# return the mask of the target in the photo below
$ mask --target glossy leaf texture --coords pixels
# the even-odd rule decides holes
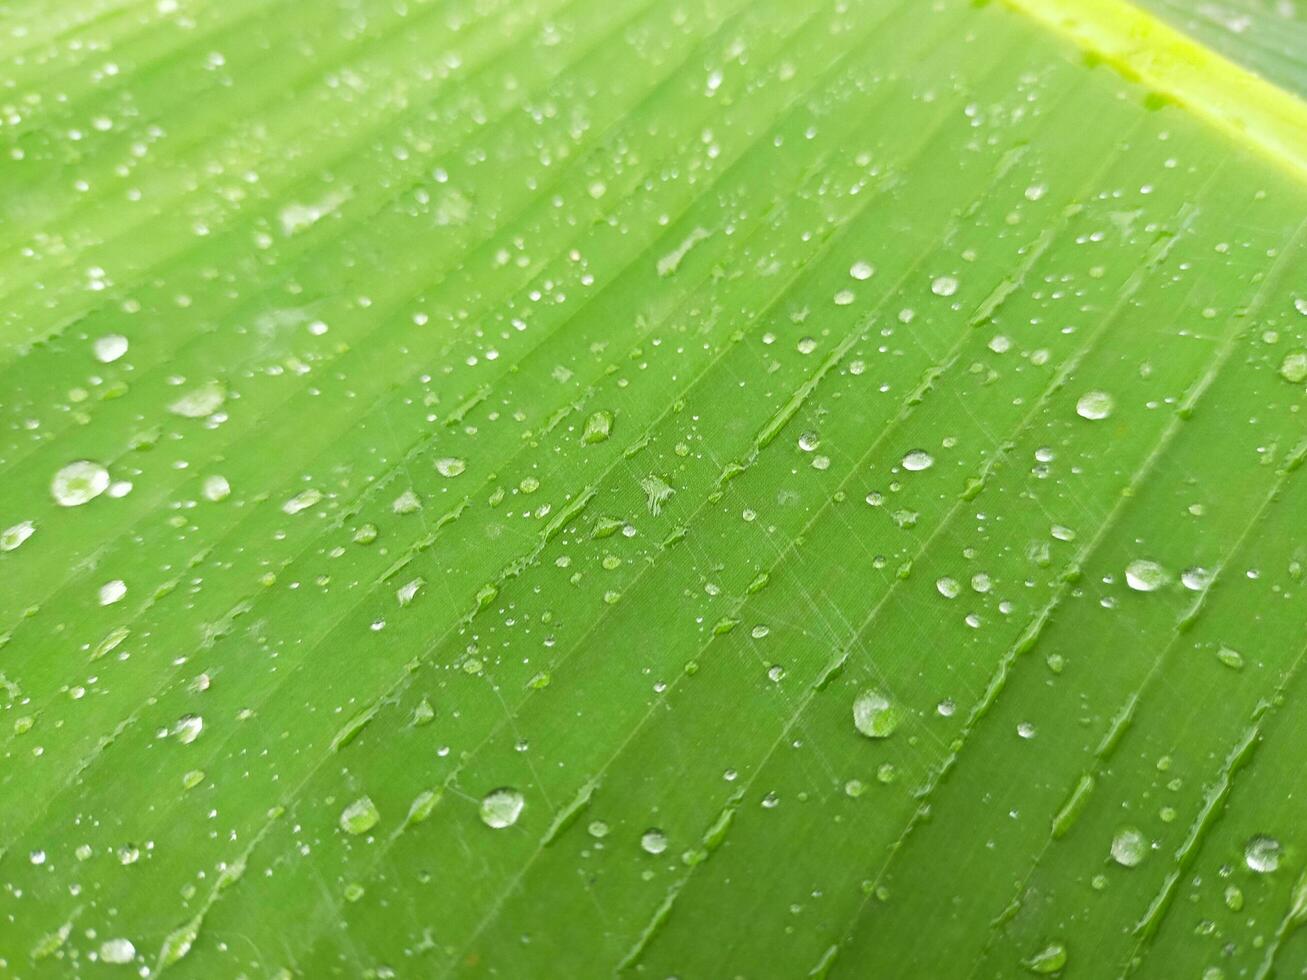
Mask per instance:
[[[0,896],[0,969],[6,976],[349,977],[1263,977],[1307,970],[1303,741],[1306,731],[1307,175],[1226,113],[1215,126],[1180,78],[1119,70],[1018,5],[879,0],[362,0],[55,0],[0,6]]]

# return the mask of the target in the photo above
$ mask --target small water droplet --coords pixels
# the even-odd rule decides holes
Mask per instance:
[[[856,280],[863,281],[870,279],[875,273],[875,268],[869,263],[860,259],[850,267],[849,275]]]

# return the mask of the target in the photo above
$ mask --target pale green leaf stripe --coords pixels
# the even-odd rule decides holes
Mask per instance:
[[[0,7],[1,336],[0,588],[0,964],[16,977],[157,972],[206,976],[743,976],[1286,975],[1302,965],[1303,859],[1292,796],[1302,653],[1303,380],[1307,380],[1302,104],[1118,0],[911,3],[421,0],[332,4],[60,1],[29,10]],[[116,490],[77,508],[50,500],[51,475],[78,457],[107,464]],[[895,713],[886,738],[860,734],[852,705],[871,691]],[[1232,60],[1287,78],[1255,50],[1224,46]],[[121,333],[127,350],[101,364],[93,343]],[[202,418],[185,417],[198,392],[219,393]]]

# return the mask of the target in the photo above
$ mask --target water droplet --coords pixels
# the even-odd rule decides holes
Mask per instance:
[[[1278,840],[1266,835],[1257,835],[1250,839],[1245,848],[1245,863],[1250,870],[1260,874],[1266,874],[1276,871],[1279,865],[1281,854],[1281,846]]]
[[[602,442],[608,439],[612,430],[613,417],[612,412],[601,410],[591,414],[586,421],[583,432],[582,441],[587,444],[594,444]]]
[[[647,854],[656,855],[663,853],[668,848],[668,839],[662,830],[653,827],[643,833],[640,839],[640,846]]]
[[[168,410],[173,414],[188,418],[205,418],[217,411],[224,404],[226,397],[226,387],[219,381],[210,381],[191,390],[170,404]]]
[[[0,533],[0,552],[10,552],[15,550],[30,538],[35,532],[35,523],[29,520],[11,526]]]
[[[905,470],[914,472],[926,470],[935,464],[934,458],[928,453],[923,450],[912,450],[905,455],[902,460],[902,465]]]
[[[805,452],[813,452],[819,447],[820,443],[819,435],[815,432],[811,431],[806,431],[799,436],[798,443],[799,448]]]
[[[1244,665],[1244,659],[1240,653],[1233,649],[1222,645],[1218,650],[1216,655],[1219,662],[1225,666],[1233,670],[1241,670]]]
[[[849,275],[856,280],[863,281],[870,279],[875,273],[875,268],[869,263],[860,259],[850,267]]]
[[[118,965],[131,963],[137,954],[134,944],[126,938],[114,938],[105,941],[100,945],[98,951],[100,960],[104,963]]]
[[[1287,381],[1297,384],[1307,380],[1307,352],[1297,351],[1286,355],[1281,364],[1279,371],[1280,375]]]
[[[1087,392],[1080,397],[1076,404],[1076,413],[1082,418],[1093,421],[1106,419],[1112,414],[1114,407],[1114,401],[1111,395],[1105,392],[1095,390]]]
[[[902,711],[884,695],[875,689],[867,689],[856,698],[853,705],[853,716],[856,730],[868,738],[887,738],[896,729],[902,718]]]
[[[959,283],[955,277],[949,276],[940,276],[933,279],[930,288],[932,293],[937,296],[944,297],[949,297],[954,295],[958,291]]]
[[[1139,559],[1129,563],[1125,569],[1126,583],[1131,590],[1142,592],[1151,592],[1160,588],[1169,581],[1169,575],[1162,566],[1154,561]]]
[[[309,488],[297,494],[285,502],[282,507],[283,512],[289,515],[297,514],[314,506],[322,500],[323,494],[315,488]]]
[[[480,818],[491,829],[502,829],[515,825],[525,806],[524,796],[515,789],[505,787],[493,790],[484,797],[480,806]]]
[[[1181,584],[1190,591],[1201,591],[1207,588],[1212,580],[1212,573],[1207,569],[1200,567],[1193,567],[1183,571],[1181,575]]]
[[[1053,941],[1048,944],[1024,961],[1023,964],[1030,972],[1041,975],[1049,975],[1057,973],[1065,967],[1068,959],[1068,953],[1066,945],[1059,941]]]
[[[100,464],[89,460],[79,460],[66,465],[55,474],[51,484],[51,492],[54,499],[60,506],[69,507],[80,506],[99,496],[108,488],[110,481],[108,470]]]
[[[936,582],[936,587],[939,593],[944,597],[950,599],[956,598],[960,593],[960,586],[956,579],[947,576],[939,578]]]
[[[113,580],[100,587],[98,594],[98,598],[100,606],[107,606],[119,601],[127,594],[127,588],[123,580]]]
[[[231,488],[227,479],[220,475],[211,475],[204,480],[201,491],[203,497],[210,502],[218,502],[227,498],[231,492]]]
[[[174,739],[182,744],[192,744],[202,732],[204,723],[202,716],[194,714],[186,714],[179,718],[172,727],[171,734]]]
[[[96,359],[102,363],[110,363],[119,359],[126,353],[129,347],[129,343],[126,337],[115,334],[109,334],[96,339],[93,344],[93,352]]]
[[[854,292],[848,288],[837,292],[833,298],[834,304],[838,306],[845,306],[850,305],[854,302],[856,297]]]
[[[453,478],[458,476],[464,472],[466,468],[466,464],[463,459],[455,457],[444,457],[436,459],[434,466],[437,471],[442,477],[449,478]]]
[[[651,515],[656,516],[660,514],[663,504],[673,495],[674,490],[667,482],[657,475],[651,474],[640,481],[640,485],[646,495],[646,505]]]
[[[339,826],[346,832],[352,835],[362,835],[374,827],[380,822],[380,813],[373,801],[366,795],[355,800],[344,808],[339,818]]]
[[[1112,840],[1110,851],[1112,859],[1118,864],[1124,867],[1133,868],[1140,864],[1149,853],[1149,844],[1143,833],[1136,827],[1123,827],[1117,831]]]

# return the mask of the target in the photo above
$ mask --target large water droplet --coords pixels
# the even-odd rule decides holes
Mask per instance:
[[[849,274],[852,278],[860,281],[864,281],[871,278],[875,272],[875,268],[869,263],[860,259],[850,267]]]
[[[931,284],[931,292],[936,295],[942,297],[949,297],[953,295],[958,291],[959,283],[955,277],[949,276],[941,276],[935,278]]]
[[[102,942],[98,951],[100,960],[104,963],[118,965],[131,963],[137,954],[134,944],[126,938],[114,938]]]
[[[108,488],[110,481],[108,470],[100,464],[89,460],[79,460],[64,466],[54,475],[51,485],[51,492],[54,499],[60,506],[69,507],[80,506],[99,496]]]
[[[102,363],[108,363],[118,360],[127,352],[129,345],[127,338],[116,334],[109,334],[96,339],[93,344],[93,352],[96,359]]]
[[[1287,354],[1280,365],[1280,374],[1287,381],[1297,384],[1307,380],[1307,352],[1298,351]]]
[[[640,840],[640,846],[647,853],[654,855],[663,853],[668,848],[668,839],[662,830],[653,827],[643,833]]]
[[[1150,560],[1139,559],[1129,563],[1125,570],[1126,582],[1130,589],[1141,592],[1151,592],[1157,590],[1167,583],[1169,576],[1165,569],[1158,563]]]
[[[500,829],[510,827],[516,823],[525,806],[525,800],[522,794],[514,789],[505,787],[493,790],[483,798],[480,808],[480,818],[489,828]]]
[[[187,418],[205,418],[217,411],[224,404],[226,397],[226,388],[220,381],[210,381],[195,388],[184,394],[169,405],[169,412]]]
[[[853,705],[853,715],[855,726],[860,733],[869,738],[883,738],[889,736],[896,729],[902,718],[902,711],[880,692],[874,689],[867,689],[857,696]]]
[[[355,800],[344,808],[339,818],[339,825],[346,832],[352,835],[362,835],[374,827],[380,822],[380,813],[370,797],[365,795]]]
[[[180,744],[192,744],[202,732],[204,724],[202,716],[195,714],[186,714],[179,718],[172,727],[171,734]]]
[[[455,457],[442,457],[435,460],[435,468],[440,475],[447,478],[453,478],[458,476],[464,472],[466,468],[466,464],[463,459]]]
[[[0,552],[14,551],[30,538],[35,532],[35,524],[29,520],[11,526],[0,533]]]
[[[1281,855],[1281,845],[1275,838],[1265,835],[1257,835],[1250,839],[1245,848],[1245,862],[1248,868],[1256,873],[1265,874],[1273,872],[1278,868]]]
[[[1022,963],[1030,972],[1041,975],[1049,975],[1057,973],[1065,967],[1068,959],[1067,947],[1061,941],[1052,941]]]
[[[1111,395],[1102,391],[1089,391],[1082,395],[1076,403],[1076,412],[1082,418],[1093,421],[1106,419],[1112,414],[1114,407],[1114,401]]]
[[[1113,838],[1110,851],[1112,859],[1118,864],[1124,867],[1133,868],[1140,864],[1148,854],[1149,844],[1143,833],[1136,827],[1124,827],[1117,831]]]
[[[902,460],[902,465],[905,470],[915,472],[924,470],[930,468],[935,462],[933,456],[923,450],[914,450],[907,453]]]

